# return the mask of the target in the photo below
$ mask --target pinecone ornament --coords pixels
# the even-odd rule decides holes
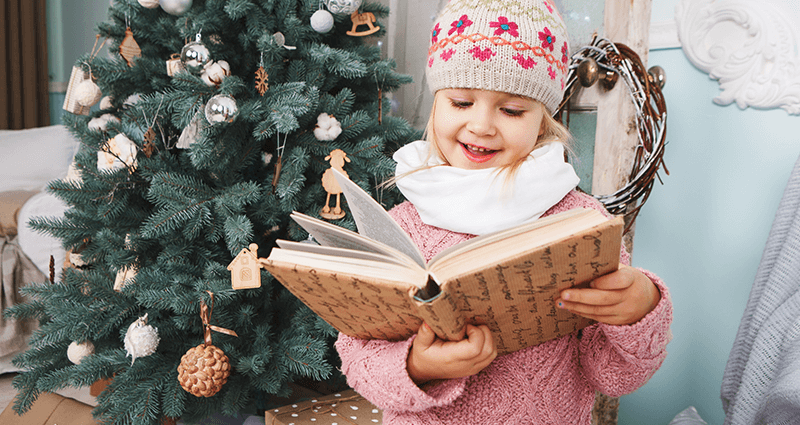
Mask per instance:
[[[197,397],[211,397],[221,390],[222,386],[227,382],[231,369],[229,360],[222,350],[211,344],[202,344],[188,350],[184,355],[178,368],[179,375],[178,380],[183,389]]]

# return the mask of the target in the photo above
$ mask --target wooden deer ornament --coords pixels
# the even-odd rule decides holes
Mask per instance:
[[[362,13],[356,11],[351,15],[351,19],[353,23],[352,29],[345,33],[351,36],[365,36],[373,34],[381,28],[372,24],[376,21],[374,14],[370,12]],[[361,25],[366,25],[369,27],[367,30],[360,32],[357,31],[357,27]]]
[[[340,205],[340,199],[342,190],[336,180],[332,170],[335,169],[347,177],[348,175],[343,169],[345,162],[350,162],[350,160],[345,152],[340,149],[334,149],[329,155],[325,157],[325,161],[330,161],[331,167],[325,171],[322,177],[322,183],[327,193],[325,205],[320,212],[320,216],[328,220],[344,218],[345,214]],[[331,195],[336,195],[336,206],[332,209],[329,207]]]

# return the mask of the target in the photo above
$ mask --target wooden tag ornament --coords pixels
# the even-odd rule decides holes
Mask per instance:
[[[132,31],[130,27],[128,27],[125,32],[125,36],[119,48],[120,50],[120,54],[126,61],[129,67],[133,67],[135,59],[141,56],[141,50],[138,44],[134,38]]]
[[[353,23],[352,29],[345,33],[351,36],[365,36],[373,34],[381,28],[372,24],[376,21],[376,19],[373,13],[369,12],[363,13],[359,13],[356,11],[351,15],[351,19]],[[367,25],[369,29],[359,32],[357,31],[357,27],[362,25]]]
[[[339,219],[345,217],[345,213],[341,208],[340,201],[342,190],[335,178],[332,170],[335,169],[347,177],[348,175],[343,169],[345,162],[350,162],[350,160],[345,152],[339,149],[334,149],[329,155],[325,157],[325,161],[330,161],[331,167],[323,173],[322,184],[327,193],[325,205],[320,212],[320,216],[327,219]],[[329,207],[331,195],[336,195],[336,204],[334,208]]]
[[[247,248],[243,248],[240,252],[226,268],[231,272],[232,289],[236,290],[243,289],[259,288],[261,286],[260,275],[260,266],[257,255],[258,245],[254,243]]]

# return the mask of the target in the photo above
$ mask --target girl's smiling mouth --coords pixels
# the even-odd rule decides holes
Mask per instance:
[[[477,163],[482,163],[488,161],[494,157],[498,150],[493,150],[477,146],[467,144],[463,143],[460,143],[463,151],[466,157],[471,161]]]

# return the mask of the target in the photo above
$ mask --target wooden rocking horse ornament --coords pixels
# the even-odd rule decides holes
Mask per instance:
[[[376,19],[373,13],[369,12],[364,13],[360,13],[356,10],[351,16],[351,19],[353,23],[353,28],[345,33],[351,36],[365,36],[373,34],[381,28],[372,24],[376,21]],[[366,25],[370,28],[361,32],[357,32],[357,27],[361,25]]]
[[[349,176],[343,169],[345,162],[350,162],[350,160],[345,152],[340,149],[334,149],[329,155],[325,157],[325,161],[330,161],[331,167],[324,172],[322,179],[323,186],[327,193],[325,205],[320,212],[320,216],[326,219],[339,219],[345,217],[345,212],[341,209],[340,200],[342,190],[335,178],[332,170],[335,169],[347,177]],[[329,207],[331,195],[336,195],[336,206],[332,209]]]

